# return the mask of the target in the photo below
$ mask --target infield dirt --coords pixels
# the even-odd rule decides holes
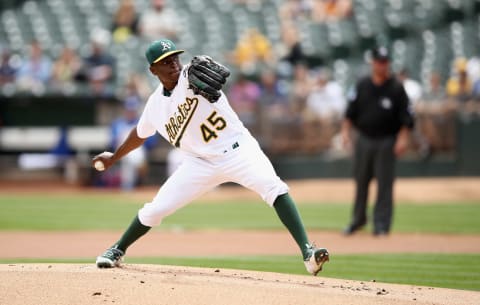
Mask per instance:
[[[156,305],[165,304],[171,305],[182,304],[194,305],[295,304],[342,305],[352,304],[363,305],[385,304],[392,305],[432,305],[467,305],[480,304],[480,292],[368,282],[350,281],[317,277],[235,270],[142,265],[126,265],[122,268],[103,270],[96,269],[93,265],[52,264],[20,265],[0,265],[1,279],[0,284],[0,304],[17,305],[25,305],[128,304]]]

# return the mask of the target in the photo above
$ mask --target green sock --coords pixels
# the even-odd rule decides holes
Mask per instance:
[[[122,236],[120,240],[116,243],[116,247],[121,250],[125,253],[127,248],[142,236],[148,232],[151,228],[152,227],[145,226],[139,221],[138,214],[133,220],[129,227],[128,228]]]
[[[294,239],[300,248],[304,259],[307,257],[308,253],[307,246],[306,246],[309,242],[302,221],[295,204],[288,193],[278,196],[273,205],[279,217],[282,222],[287,228]]]

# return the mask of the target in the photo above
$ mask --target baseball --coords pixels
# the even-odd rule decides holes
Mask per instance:
[[[97,171],[101,171],[105,170],[105,167],[102,161],[101,160],[97,160],[96,162],[95,160],[94,166]]]
[[[98,160],[94,162],[94,166],[97,171],[104,171],[105,169],[105,165],[102,160]],[[113,153],[106,151],[98,155],[99,156],[107,158],[111,158],[113,155]]]

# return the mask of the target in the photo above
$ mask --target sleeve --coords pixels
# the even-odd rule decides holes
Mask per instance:
[[[401,125],[407,127],[411,129],[414,127],[414,114],[412,104],[407,95],[403,85],[399,83],[399,91],[398,93],[400,109],[399,110],[399,120],[401,124]]]
[[[347,104],[345,112],[345,118],[349,119],[354,122],[358,114],[358,93],[360,85],[360,83],[357,83],[354,87],[350,88],[350,89],[347,94]]]
[[[148,118],[148,102],[147,105],[144,110],[139,120],[136,128],[137,130],[137,134],[139,137],[144,139],[154,135],[156,130],[154,126],[153,126]]]

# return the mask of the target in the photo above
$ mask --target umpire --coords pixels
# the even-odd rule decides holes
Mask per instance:
[[[344,231],[344,235],[350,235],[363,227],[367,222],[367,204],[369,184],[372,178],[376,178],[378,189],[373,215],[373,232],[375,236],[387,235],[390,231],[393,208],[393,188],[396,157],[400,156],[407,149],[410,131],[413,127],[414,121],[407,95],[402,84],[393,77],[390,72],[390,57],[387,48],[379,47],[371,50],[371,74],[360,79],[349,97],[349,101],[342,125],[342,136],[344,144],[350,148],[352,144],[352,128],[357,131],[354,146],[353,162],[354,166],[354,176],[356,188],[355,198],[351,223]]]

